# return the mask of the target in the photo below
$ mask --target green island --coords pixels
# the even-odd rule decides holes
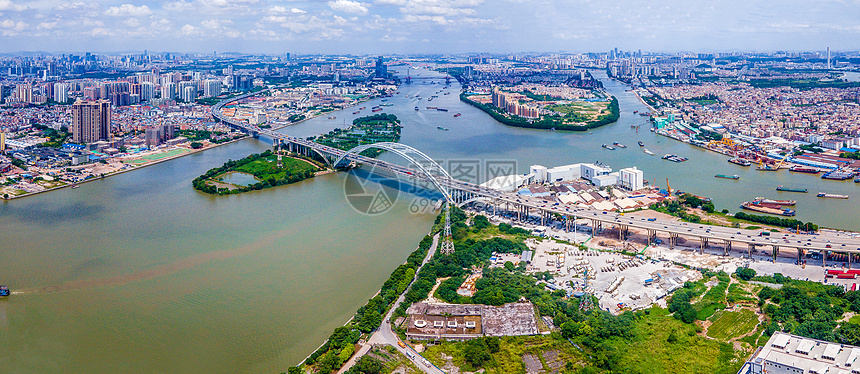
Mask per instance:
[[[541,129],[550,129],[570,131],[585,131],[616,122],[620,114],[617,98],[611,97],[607,105],[602,102],[573,102],[566,104],[556,104],[545,107],[554,114],[544,115],[537,119],[528,119],[520,116],[508,114],[502,109],[489,104],[484,104],[472,99],[470,95],[464,92],[460,94],[460,100],[480,109],[497,121],[506,125],[517,127]]]
[[[344,150],[348,150],[361,145],[370,144],[380,142],[398,142],[401,134],[401,127],[400,122],[396,116],[392,114],[378,114],[367,116],[354,119],[352,126],[346,129],[336,128],[328,133],[317,137],[312,137],[308,139],[320,144]],[[377,149],[368,149],[360,154],[370,157],[376,157],[384,151]]]
[[[229,160],[220,167],[211,169],[191,182],[193,187],[202,192],[220,195],[234,194],[278,186],[297,182],[314,176],[315,172],[322,170],[319,166],[307,160],[297,158],[280,156],[269,149],[261,154],[253,154],[239,160]],[[238,175],[247,180],[252,176],[254,183],[232,183],[224,179],[229,176]]]
[[[202,192],[218,195],[235,194],[293,183],[313,177],[316,173],[326,169],[324,161],[318,156],[311,158],[286,151],[285,149],[278,149],[274,151],[268,150],[260,154],[253,154],[239,160],[229,160],[220,167],[211,169],[191,182],[193,187]],[[391,114],[378,114],[354,119],[352,126],[346,129],[335,129],[324,135],[309,138],[317,143],[344,150],[348,150],[357,146],[379,142],[399,142],[401,125],[396,116]],[[212,134],[206,131],[185,132],[192,140],[209,138]],[[370,149],[362,152],[362,156],[377,157],[383,150]]]

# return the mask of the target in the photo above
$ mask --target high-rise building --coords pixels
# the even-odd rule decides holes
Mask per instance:
[[[161,89],[161,98],[163,99],[167,99],[171,100],[175,98],[176,96],[176,85],[173,83],[163,83]]]
[[[0,153],[5,153],[6,144],[5,137],[6,137],[5,132],[0,132]]]
[[[69,98],[68,93],[69,89],[69,85],[64,83],[55,83],[53,93],[54,101],[61,103],[66,103]]]
[[[197,96],[197,92],[196,87],[185,85],[182,89],[180,93],[180,98],[183,102],[190,103],[194,102]]]
[[[152,100],[154,96],[155,86],[152,82],[144,82],[140,84],[140,100],[143,101],[147,101],[147,102]]]
[[[28,84],[18,84],[16,87],[16,95],[19,102],[25,103],[29,103],[33,102],[33,89],[32,85]]]
[[[207,98],[218,96],[221,94],[221,81],[213,79],[209,79],[204,82],[204,97]]]
[[[387,78],[388,74],[387,70],[387,66],[384,65],[382,56],[379,56],[376,62],[375,71],[375,76],[378,78]]]
[[[72,122],[71,126],[72,140],[77,143],[90,143],[108,139],[110,128],[110,123],[111,109],[109,100],[86,101],[78,99],[72,106]]]

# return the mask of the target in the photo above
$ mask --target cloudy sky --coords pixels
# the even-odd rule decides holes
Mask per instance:
[[[603,51],[616,47],[623,50],[674,51],[793,50],[860,50],[860,1],[854,0],[661,0],[650,1],[632,0],[364,0],[116,0],[0,0],[0,52],[33,51],[66,52],[96,51],[101,52],[147,50],[193,52],[229,51],[276,53],[409,53]]]

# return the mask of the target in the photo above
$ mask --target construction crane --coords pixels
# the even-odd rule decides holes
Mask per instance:
[[[672,194],[672,190],[669,184],[668,178],[666,178],[667,190],[670,196]]]

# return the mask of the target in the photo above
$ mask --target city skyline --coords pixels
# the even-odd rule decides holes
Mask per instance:
[[[508,0],[493,2],[482,0],[392,0],[270,1],[264,0],[122,1],[73,2],[0,0],[0,52],[39,51],[56,52],[153,50],[157,51],[269,53],[334,53],[339,54],[394,53],[437,53],[547,51],[594,52],[618,48],[624,50],[725,52],[742,50],[773,51],[823,50],[829,46],[834,51],[857,50],[854,41],[860,33],[860,25],[852,15],[857,2],[752,2],[730,1],[704,6],[678,1],[643,4],[632,2],[601,3],[588,1],[556,3],[525,0]]]

